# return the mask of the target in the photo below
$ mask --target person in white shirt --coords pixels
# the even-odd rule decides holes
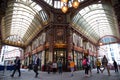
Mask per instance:
[[[57,65],[56,61],[53,61],[52,65],[53,73],[56,73],[57,69]]]

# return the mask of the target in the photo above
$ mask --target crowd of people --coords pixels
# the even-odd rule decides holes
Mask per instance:
[[[58,61],[54,60],[52,63],[52,61],[48,61],[47,65],[46,65],[47,67],[47,71],[49,75],[51,71],[52,72],[55,74],[58,70],[59,74],[62,74],[63,70],[63,64],[62,59],[58,59]],[[107,71],[109,76],[110,76],[110,70],[108,65],[108,61],[105,55],[104,55],[101,61],[97,58],[95,62],[95,63],[97,70],[96,72],[99,73],[101,72],[102,74],[106,68]],[[92,75],[92,68],[90,59],[86,56],[84,56],[84,58],[82,60],[82,64],[83,68],[85,71],[85,76],[87,77]],[[38,72],[38,67],[40,62],[40,58],[36,55],[34,60],[33,63],[30,63],[28,68],[30,69],[28,70],[33,70],[35,73],[35,78],[37,78],[39,73]],[[14,62],[14,69],[12,75],[11,73],[11,77],[14,77],[15,72],[18,71],[19,73],[18,77],[19,76],[20,78],[21,74],[20,67],[21,66],[21,62],[19,57],[16,57],[15,61]],[[71,77],[74,76],[75,67],[75,63],[71,58],[68,63],[70,64],[68,66],[71,72],[71,76],[70,74]],[[118,66],[116,61],[114,59],[113,62],[115,72],[118,72]]]
[[[109,77],[110,75],[110,67],[108,65],[108,60],[106,56],[104,55],[101,61],[97,58],[95,62],[96,67],[97,69],[97,73],[101,73],[99,72],[103,73],[105,69],[107,70],[108,74]],[[82,64],[85,71],[85,76],[89,76],[92,75],[91,67],[90,64],[91,64],[89,59],[85,56],[84,57],[83,61],[82,59]],[[113,64],[115,72],[118,72],[118,66],[116,61],[114,60],[113,59]]]
[[[49,75],[51,71],[54,73],[58,72],[57,71],[57,68],[60,75],[61,73],[62,75],[62,68],[63,64],[61,59],[57,60],[59,61],[54,60],[52,63],[50,60],[47,64],[47,71]]]

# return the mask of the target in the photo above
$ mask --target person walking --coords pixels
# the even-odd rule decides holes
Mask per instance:
[[[82,62],[83,67],[85,70],[85,76],[89,76],[88,73],[89,73],[89,69],[88,62],[89,64],[88,59],[85,55],[84,58]]]
[[[104,73],[103,72],[105,69],[106,67],[107,69],[108,74],[110,77],[110,73],[108,65],[108,61],[105,55],[104,55],[102,60],[103,70],[100,72]]]
[[[91,77],[92,75],[92,61],[90,60],[88,60],[88,64],[89,72],[88,72]]]
[[[28,66],[28,71],[32,70],[32,64],[31,62]]]
[[[58,63],[57,61],[58,69],[59,74],[62,74],[62,61],[59,59]]]
[[[47,70],[48,74],[50,74],[52,66],[52,62],[50,61],[48,61],[47,66]]]
[[[39,57],[36,55],[34,61],[34,65],[33,70],[35,73],[35,78],[37,78],[39,73],[38,72],[38,68],[40,61]]]
[[[97,73],[100,73],[98,72],[103,70],[100,69],[101,63],[98,58],[96,61],[97,71]]]
[[[17,69],[19,73],[19,78],[21,76],[20,65],[21,67],[21,62],[19,57],[17,56],[14,62],[15,63],[14,68],[14,70],[11,76],[12,77],[14,77],[14,75]]]
[[[74,76],[73,74],[75,66],[75,63],[72,59],[70,62],[70,67],[71,73],[71,77]]]
[[[56,73],[57,69],[57,64],[55,60],[54,60],[52,64],[52,67],[53,73]]]
[[[117,63],[114,59],[113,61],[113,65],[114,65],[115,72],[118,72],[118,68]]]

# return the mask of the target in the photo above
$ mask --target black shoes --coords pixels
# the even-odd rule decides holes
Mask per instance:
[[[37,78],[39,73],[37,73],[35,77],[36,78]]]
[[[13,75],[9,75],[12,77],[13,77]]]

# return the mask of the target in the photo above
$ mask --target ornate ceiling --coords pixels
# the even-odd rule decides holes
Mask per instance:
[[[99,42],[105,43],[116,42],[119,37],[120,36],[119,33],[117,22],[117,21],[114,14],[112,10],[112,7],[111,6],[103,5],[100,1],[99,3],[91,5],[88,6],[80,10],[74,17],[71,22],[72,22],[72,25],[78,29],[79,29],[80,32],[85,35],[88,36],[89,39],[96,43],[100,40],[98,39],[104,38]],[[115,39],[116,37],[117,39]]]
[[[26,45],[33,40],[33,39],[46,24],[49,24],[49,18],[48,16],[49,10],[53,9],[57,9],[60,10],[63,4],[59,1],[61,0],[24,0],[9,0],[9,2],[6,0],[2,0],[0,6],[3,6],[4,3],[4,9],[3,11],[3,8],[0,8],[0,12],[4,12],[5,13],[0,13],[1,23],[1,27],[0,25],[1,31],[1,32],[0,36],[2,40],[3,43],[16,46],[21,46],[21,47]],[[80,5],[78,9],[70,12],[72,17],[70,19],[70,24],[75,30],[79,32],[83,35],[85,36],[91,41],[97,44],[99,42],[108,43],[119,42],[120,37],[119,28],[119,24],[118,24],[120,21],[119,14],[116,13],[119,13],[118,6],[116,9],[116,6],[112,7],[111,2],[108,0],[107,1],[109,2],[107,2],[104,0],[78,0],[80,3]],[[116,3],[113,3],[115,1],[113,0],[112,1],[113,6],[114,5],[118,4],[117,0],[116,1]],[[70,3],[73,0],[69,0]],[[71,7],[71,5],[68,6]],[[48,11],[45,10],[48,9]],[[7,5],[5,5],[6,4],[7,2]],[[114,10],[115,8],[115,12]]]
[[[14,45],[23,46],[28,44],[37,34],[47,22],[48,18],[46,13],[45,13],[41,7],[34,2],[30,0],[29,1],[27,0],[10,0],[8,3],[5,15],[2,19],[1,29],[2,31],[2,40],[6,43]]]

